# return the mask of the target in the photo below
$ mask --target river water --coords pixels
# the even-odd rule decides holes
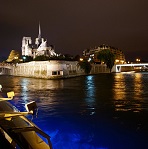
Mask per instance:
[[[57,80],[49,80],[29,78],[8,76],[0,76],[0,83],[3,87],[3,93],[14,90],[15,96],[12,102],[20,111],[25,111],[24,104],[32,101],[36,101],[38,108],[38,116],[33,118],[33,122],[37,124],[41,129],[50,135],[53,146],[54,149],[148,149],[148,73],[115,73],[111,74],[102,74],[78,77],[74,78]]]

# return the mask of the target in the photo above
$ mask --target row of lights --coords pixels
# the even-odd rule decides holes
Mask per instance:
[[[115,63],[119,63],[119,62],[123,64],[126,63],[124,60],[120,60],[116,59],[115,62]],[[136,61],[136,62],[140,62],[141,60],[137,58]],[[91,60],[91,58],[89,58],[88,61],[89,63]],[[80,58],[80,61],[83,61],[83,58]],[[126,62],[129,63],[130,63],[130,61]]]

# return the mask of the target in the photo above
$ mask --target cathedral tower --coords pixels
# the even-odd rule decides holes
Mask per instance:
[[[37,37],[35,43],[38,47],[40,45],[42,40],[41,35],[41,29],[40,24],[39,22],[39,26],[38,39]]]
[[[41,39],[41,31],[40,22],[39,24],[39,29],[38,38]]]

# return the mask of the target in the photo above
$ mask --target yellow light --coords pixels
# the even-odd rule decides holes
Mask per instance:
[[[80,58],[80,61],[83,61],[83,58]]]
[[[117,60],[116,58],[115,62],[119,62],[118,58]]]
[[[14,59],[18,59],[18,57],[14,57]]]
[[[137,58],[136,61],[139,62],[140,62],[140,59]]]

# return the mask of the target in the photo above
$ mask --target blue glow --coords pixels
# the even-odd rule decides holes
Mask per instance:
[[[85,85],[86,95],[85,100],[87,105],[90,112],[90,116],[91,115],[95,114],[95,100],[96,102],[95,95],[95,87],[94,76],[87,76],[86,78]]]
[[[129,148],[127,149],[146,148],[147,146],[147,118],[147,100],[148,95],[147,88],[148,80],[147,74],[140,76],[136,74],[129,75],[125,73],[123,78],[118,74],[101,74],[94,76],[86,76],[75,78],[59,80],[50,80],[27,78],[13,78],[13,81],[7,81],[3,86],[9,85],[7,89],[15,88],[16,95],[12,103],[21,111],[25,111],[24,107],[25,103],[34,100],[39,108],[38,116],[33,119],[34,123],[51,137],[51,141],[54,149],[118,149],[122,149]],[[139,105],[141,106],[139,112],[133,112]],[[121,103],[123,104],[117,109],[124,109],[116,111],[117,107]],[[128,108],[128,112],[124,110]]]

